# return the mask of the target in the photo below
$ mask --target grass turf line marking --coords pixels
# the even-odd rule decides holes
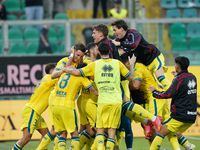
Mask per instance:
[[[187,136],[185,137],[189,139],[200,140],[200,138]]]

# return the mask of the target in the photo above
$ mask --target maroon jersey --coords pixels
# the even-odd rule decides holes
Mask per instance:
[[[151,64],[151,63],[156,57],[160,55],[160,51],[157,49],[155,45],[151,44],[149,44],[137,30],[129,29],[128,31],[127,29],[126,35],[121,39],[117,38],[116,41],[120,42],[121,48],[125,50],[126,52],[134,54],[137,58],[137,60],[147,66],[147,65]]]
[[[188,71],[186,70],[182,70],[184,71],[179,72],[177,76],[174,79],[170,87],[167,91],[161,92],[154,90],[153,92],[153,96],[158,99],[172,98],[171,107],[171,117],[179,121],[186,123],[194,123],[196,119],[197,111],[197,85],[196,78],[192,73],[188,73]]]
[[[118,49],[115,45],[115,44],[111,42],[113,41],[106,38],[103,38],[98,44],[103,41],[107,42],[109,44],[110,50],[109,54],[109,58],[112,58],[117,59],[121,61],[121,59],[119,55]]]

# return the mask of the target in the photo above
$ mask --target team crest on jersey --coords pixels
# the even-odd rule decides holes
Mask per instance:
[[[62,69],[64,68],[64,65],[62,64],[58,67]]]
[[[188,94],[191,94],[196,93],[196,88],[195,90],[196,82],[193,80],[189,80],[189,81],[187,85],[190,90],[188,90]]]

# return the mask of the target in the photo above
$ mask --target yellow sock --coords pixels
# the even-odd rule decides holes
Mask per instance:
[[[104,138],[103,134],[97,134],[95,138],[95,139],[97,146],[97,150],[103,150],[104,148]]]
[[[91,150],[97,150],[97,141],[96,136],[93,144],[92,143]],[[107,132],[104,132],[104,137],[103,135],[104,139],[103,137],[104,140],[104,144],[105,143],[107,142],[108,134]],[[103,146],[104,148],[105,150],[105,146]]]
[[[71,150],[79,150],[79,144],[80,146],[79,137],[72,137],[71,140]]]
[[[179,145],[176,134],[172,132],[173,133],[169,133],[167,136],[171,144],[174,149],[175,150],[179,148],[180,149]]]
[[[22,147],[16,143],[15,143],[12,149],[13,150],[22,150]]]
[[[97,148],[97,140],[95,136],[94,142],[91,147],[91,150],[96,150]]]
[[[50,143],[55,137],[49,132],[43,137],[43,138],[36,150],[42,150],[47,149],[47,147]]]
[[[164,138],[164,136],[158,133],[154,140],[153,141],[151,145],[149,150],[158,150],[161,146],[162,142]]]
[[[81,134],[79,138],[80,142],[80,149],[82,149],[85,145],[85,143],[86,145],[88,141],[89,142],[91,138],[91,135],[90,134],[85,131],[87,130],[84,130]]]
[[[60,137],[58,143],[58,149],[61,150],[66,150],[66,139],[64,137]]]
[[[157,78],[158,80],[162,85],[165,91],[169,88],[171,84],[169,80],[167,79],[165,75],[162,75]]]
[[[185,148],[185,149],[189,149],[191,147],[191,143],[182,135],[181,136],[178,140],[179,144]]]
[[[133,103],[132,103],[127,110],[125,116],[129,117],[130,119],[134,119],[136,114],[143,117],[148,119],[151,120],[153,120],[151,119],[155,116],[146,110],[141,106],[137,104]]]
[[[118,148],[119,147],[118,144],[118,138],[116,134],[115,136],[115,141],[114,148]],[[120,132],[119,130],[117,133]],[[107,142],[108,141],[104,142],[107,143]],[[106,147],[106,144],[105,145]]]
[[[92,136],[85,146],[85,150],[89,150],[93,144],[94,143],[95,135],[94,137]]]
[[[110,138],[107,139],[106,150],[113,150],[114,149],[115,141],[114,139]]]
[[[58,150],[58,141],[60,137],[60,134],[58,132],[56,136],[54,139],[54,146],[53,150]]]
[[[124,132],[125,132],[123,129],[122,131],[118,131],[117,136],[117,141],[119,148],[121,144],[121,142],[124,136]]]
[[[146,120],[149,121],[147,119],[137,114],[135,114],[132,118],[134,121],[143,123],[145,119]]]

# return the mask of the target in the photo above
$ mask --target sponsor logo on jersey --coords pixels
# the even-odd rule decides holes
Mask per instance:
[[[105,72],[109,72],[107,73],[101,73],[101,76],[104,77],[113,77],[113,73],[108,73],[111,72],[113,69],[114,68],[110,65],[104,65],[102,68],[102,70]]]
[[[56,95],[56,97],[66,97],[67,93],[65,91],[61,91],[57,90]]]
[[[104,86],[105,87],[101,87],[98,89],[102,92],[109,92],[107,93],[113,92],[115,88],[114,87]]]
[[[190,115],[196,115],[197,114],[196,110],[195,112],[187,111],[187,114]]]

